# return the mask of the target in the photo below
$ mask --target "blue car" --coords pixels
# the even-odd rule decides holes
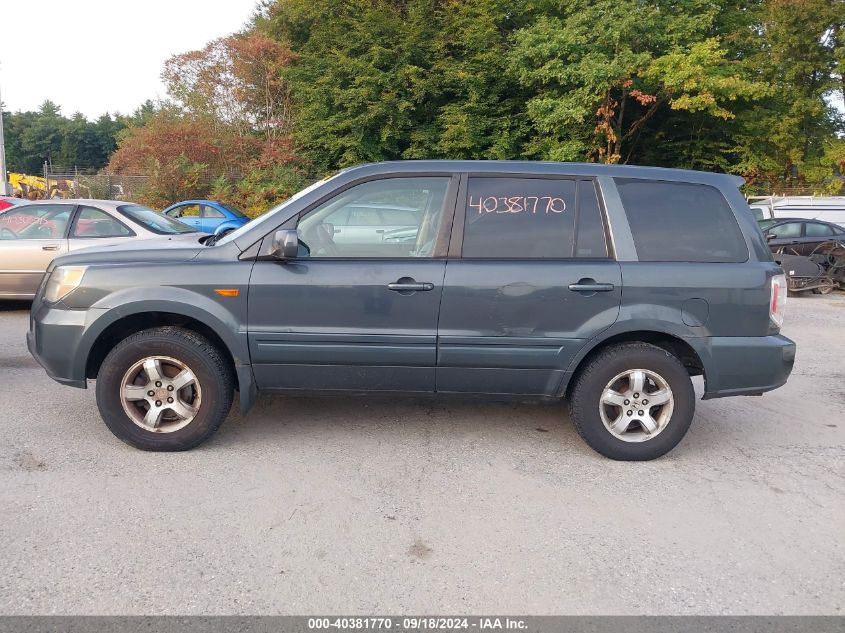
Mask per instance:
[[[206,200],[188,200],[170,206],[164,210],[163,214],[189,225],[200,231],[222,236],[248,223],[250,219],[234,207],[216,201]]]

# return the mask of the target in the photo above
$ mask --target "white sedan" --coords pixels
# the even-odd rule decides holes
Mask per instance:
[[[198,240],[203,234],[183,223],[140,205],[119,201],[83,200],[51,200],[10,207],[0,212],[0,299],[29,299],[33,298],[50,263],[54,258],[65,253],[90,246],[118,244],[132,240],[157,238]]]

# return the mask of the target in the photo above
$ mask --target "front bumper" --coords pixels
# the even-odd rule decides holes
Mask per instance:
[[[75,310],[67,309],[60,305],[52,306],[37,302],[33,305],[30,321],[30,330],[26,336],[28,349],[37,362],[42,366],[50,377],[62,384],[79,388],[87,388],[85,365],[88,351],[82,349],[83,337],[92,315],[90,310]]]
[[[785,384],[792,370],[796,352],[796,344],[782,334],[759,337],[712,337],[704,339],[687,339],[694,347],[704,363],[706,384],[703,399],[743,395],[758,395],[775,389]]]

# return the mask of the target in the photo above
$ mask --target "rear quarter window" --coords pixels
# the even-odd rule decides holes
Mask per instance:
[[[748,261],[748,248],[732,210],[719,190],[709,185],[633,179],[615,179],[616,183],[631,229],[639,260],[653,262],[696,262],[735,263]]]

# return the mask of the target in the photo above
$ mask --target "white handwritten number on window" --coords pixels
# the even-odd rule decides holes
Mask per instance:
[[[508,196],[501,197],[493,196],[479,196],[476,202],[475,196],[470,196],[467,207],[477,209],[479,214],[490,213],[504,214],[511,213],[543,213],[548,214],[553,213],[557,214],[562,213],[566,210],[566,204],[563,198],[547,196]]]

